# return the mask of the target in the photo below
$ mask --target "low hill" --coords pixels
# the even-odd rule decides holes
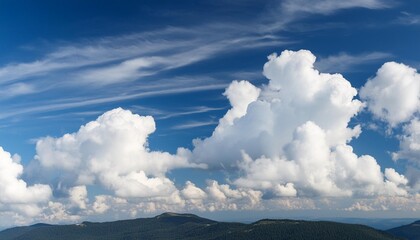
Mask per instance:
[[[412,240],[420,240],[420,220],[410,224],[394,228],[391,229],[387,231],[387,232],[399,237],[402,237],[403,239]]]
[[[39,224],[26,227],[20,227],[8,229],[0,232],[0,239],[5,240],[76,240],[80,239],[87,240],[131,240],[140,239],[144,240],[177,239],[193,240],[198,239],[203,240],[242,239],[240,240],[279,239],[297,240],[302,239],[318,239],[322,240],[337,239],[362,240],[372,239],[385,240],[398,239],[385,232],[380,231],[363,225],[347,224],[322,221],[312,221],[278,220],[266,219],[250,224],[219,222],[203,218],[190,214],[165,213],[153,218],[143,218],[139,219],[100,223],[84,222],[80,224],[70,225],[53,225]]]

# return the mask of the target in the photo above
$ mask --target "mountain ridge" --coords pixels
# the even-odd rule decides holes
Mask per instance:
[[[79,224],[63,225],[36,224],[25,227],[10,228],[0,232],[0,239],[5,240],[48,240],[53,239],[68,240],[72,239],[95,240],[104,239],[111,240],[124,239],[122,240],[148,239],[152,240],[167,239],[203,240],[240,239],[244,240],[251,239],[255,240],[262,239],[287,239],[291,240],[310,239],[318,239],[322,240],[335,239],[350,239],[354,240],[363,239],[373,239],[390,240],[399,239],[386,232],[374,229],[370,227],[362,225],[341,223],[326,221],[310,221],[283,219],[262,219],[249,224],[230,222],[220,222],[200,217],[196,215],[187,213],[174,213],[168,212],[149,218],[141,218],[98,223],[92,222],[83,222]]]
[[[387,230],[387,232],[396,236],[399,236],[405,238],[403,239],[412,240],[420,240],[420,220],[419,220],[409,224],[405,225]]]

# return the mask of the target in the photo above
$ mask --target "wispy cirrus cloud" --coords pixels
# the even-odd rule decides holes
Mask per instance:
[[[226,87],[226,84],[213,84],[215,85],[210,85],[189,87],[147,91],[125,95],[119,96],[106,96],[91,98],[75,98],[61,99],[53,102],[47,101],[39,103],[23,105],[17,106],[17,109],[0,113],[0,119],[3,119],[19,115],[26,114],[31,114],[45,112],[49,112],[61,110],[94,105],[107,103],[114,102],[118,102],[133,99],[138,99],[157,96],[175,94],[193,92],[211,90],[218,89],[222,89]]]
[[[295,41],[284,36],[283,27],[308,15],[315,14],[331,14],[342,9],[357,8],[378,9],[390,7],[390,1],[380,0],[359,1],[354,0],[343,3],[329,0],[320,0],[310,6],[305,1],[283,1],[276,4],[282,14],[268,14],[264,11],[258,19],[245,23],[226,22],[200,23],[187,27],[177,27],[171,26],[151,31],[144,31],[121,35],[77,40],[72,42],[56,44],[52,50],[31,61],[7,63],[0,67],[0,88],[4,89],[3,99],[8,99],[7,110],[0,115],[2,119],[16,115],[67,109],[85,106],[89,104],[100,104],[139,98],[197,91],[203,91],[223,88],[231,79],[226,78],[217,82],[205,73],[199,73],[193,76],[181,71],[171,78],[164,75],[170,72],[231,53],[264,47],[273,46],[279,47]],[[342,54],[341,59],[347,60],[338,71],[349,66],[350,57]],[[376,54],[356,57],[367,57],[367,61],[381,57]],[[25,105],[14,99],[22,96],[26,101]],[[324,65],[328,67],[328,60],[324,60]],[[27,102],[35,104],[31,107]],[[294,14],[300,12],[306,14]]]
[[[264,31],[269,32],[284,30],[289,30],[290,24],[314,15],[331,15],[339,11],[355,8],[361,8],[374,10],[390,8],[396,4],[393,0],[353,0],[347,1],[325,0],[316,0],[312,1],[298,0],[287,0],[283,1],[279,1],[276,7],[271,8],[263,19],[264,24],[260,26],[260,29]],[[335,22],[333,27],[338,26]],[[276,22],[272,20],[276,18]]]
[[[406,25],[420,25],[420,15],[414,14],[407,12],[401,12],[402,15],[399,17],[398,18],[395,22],[399,24]]]
[[[190,115],[197,114],[205,113],[209,112],[216,111],[224,110],[226,108],[214,107],[213,107],[200,106],[196,107],[184,110],[184,111],[169,113],[161,117],[157,117],[157,119],[165,119],[177,117]]]
[[[212,125],[217,125],[218,123],[218,121],[217,121],[211,120],[213,121],[192,121],[177,125],[172,127],[173,130],[181,130],[195,128]]]
[[[325,0],[310,1],[300,0],[288,0],[282,2],[281,6],[284,11],[290,14],[300,12],[314,14],[331,14],[337,11],[346,9],[355,8],[378,9],[388,8],[392,6],[393,2],[385,0],[353,0],[347,1]]]
[[[86,40],[79,43],[72,43],[67,46],[60,47],[40,59],[30,62],[8,64],[0,68],[0,84],[5,84],[13,82],[36,78],[43,78],[47,75],[53,75],[58,76],[62,75],[64,70],[71,70],[76,79],[64,79],[69,82],[82,84],[93,82],[102,85],[117,83],[128,79],[133,80],[145,75],[153,75],[165,70],[177,68],[213,57],[218,54],[233,51],[237,51],[244,48],[252,48],[277,45],[281,45],[284,41],[278,37],[256,34],[248,32],[244,35],[239,34],[244,27],[226,26],[215,24],[202,26],[190,29],[171,27],[151,32],[144,32],[128,35]]]
[[[171,94],[211,90],[224,88],[230,79],[217,80],[207,75],[190,75],[186,73],[177,73],[172,77],[162,76],[165,72],[190,65],[231,52],[238,51],[242,49],[257,48],[267,46],[282,45],[284,40],[279,37],[263,35],[248,32],[241,34],[244,28],[231,25],[210,24],[190,28],[170,27],[154,31],[136,33],[127,35],[84,40],[57,47],[56,49],[40,58],[31,62],[12,63],[0,66],[0,87],[6,92],[1,97],[11,99],[7,106],[9,111],[2,112],[0,118],[4,119],[16,115],[66,109],[80,107],[92,104],[98,104]],[[19,96],[24,96],[30,100],[23,104],[11,100]],[[42,92],[42,98],[37,98]],[[32,102],[36,106],[30,106]]]
[[[341,53],[337,55],[332,55],[324,58],[320,58],[315,64],[318,69],[325,72],[343,72],[354,71],[354,67],[376,62],[383,61],[392,57],[392,54],[383,52],[372,52],[359,54],[354,55],[346,53]]]

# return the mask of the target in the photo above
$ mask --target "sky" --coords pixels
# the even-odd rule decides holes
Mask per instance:
[[[152,216],[169,211],[194,213],[219,219],[245,219],[251,217],[375,217],[420,218],[420,76],[418,72],[420,68],[420,5],[419,1],[385,0],[268,0],[160,1],[60,0],[25,1],[0,0],[0,227],[31,224],[36,222],[57,223],[76,223],[86,220],[101,221]]]

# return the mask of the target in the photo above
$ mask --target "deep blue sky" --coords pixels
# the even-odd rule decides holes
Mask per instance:
[[[23,179],[30,185],[38,183],[50,185],[54,192],[52,200],[68,204],[65,199],[57,198],[56,182],[41,181],[28,170],[37,154],[35,144],[38,139],[48,136],[59,138],[67,133],[77,132],[80,127],[113,108],[121,107],[143,116],[152,115],[156,123],[156,131],[150,135],[148,147],[152,151],[165,151],[175,155],[178,146],[193,150],[193,139],[210,137],[220,119],[231,107],[223,93],[232,80],[247,80],[259,88],[269,83],[261,72],[268,55],[286,50],[308,49],[317,57],[316,68],[325,73],[340,73],[357,89],[361,88],[385,62],[396,61],[416,69],[420,69],[420,3],[416,1],[381,0],[361,1],[350,0],[348,5],[329,0],[302,1],[298,10],[285,9],[288,1],[219,0],[211,1],[118,1],[104,0],[74,1],[54,0],[48,1],[0,0],[0,145],[7,152],[20,154],[24,169]],[[355,154],[373,156],[382,169],[393,168],[403,175],[411,165],[407,160],[392,161],[391,153],[399,151],[399,142],[405,122],[392,128],[365,109],[350,121],[350,128],[361,123],[362,135],[351,141]],[[188,180],[205,189],[208,178],[229,184],[241,173],[236,170],[211,169],[207,170],[173,169],[165,174],[180,190]],[[113,190],[96,183],[88,186],[89,202],[93,204],[95,193],[112,194]],[[122,63],[143,57],[149,66],[129,68]],[[70,209],[71,213],[79,214],[83,218],[102,218]],[[124,216],[116,214],[105,215],[104,218]],[[2,211],[9,212],[16,208],[11,207]],[[400,216],[416,216],[405,213]],[[123,65],[119,70],[113,67]],[[63,217],[63,221],[73,221]]]

